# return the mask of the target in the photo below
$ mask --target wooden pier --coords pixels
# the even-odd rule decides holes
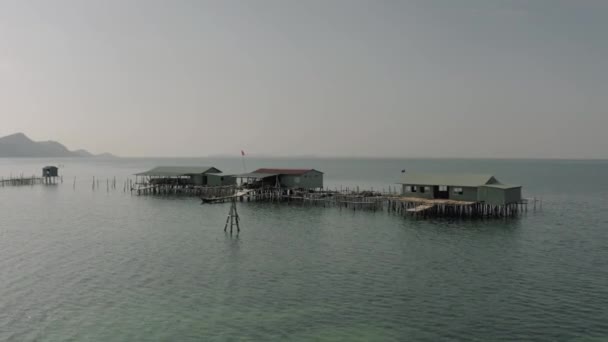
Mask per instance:
[[[131,188],[131,192],[137,195],[143,196],[144,195],[167,196],[174,195],[201,197],[226,197],[234,195],[235,191],[235,186],[201,186],[187,185],[165,184],[156,184],[148,185],[136,184]]]
[[[237,201],[246,202],[279,202],[288,205],[306,205],[328,207],[336,207],[340,209],[376,211],[386,210],[391,213],[418,218],[437,217],[466,218],[509,217],[515,217],[522,213],[527,212],[529,200],[524,199],[518,202],[501,205],[493,205],[482,202],[466,201],[443,199],[428,199],[398,195],[392,192],[387,192],[350,190],[300,190],[272,187],[247,188],[240,186],[203,186],[165,185],[159,184],[132,187],[131,191],[137,195],[170,196],[195,196],[201,198],[202,204],[211,204]],[[539,200],[532,200],[535,211]]]
[[[27,178],[22,172],[18,177],[13,177],[12,175],[8,178],[0,178],[0,187],[11,186],[32,186],[38,184],[54,185],[59,183],[59,182],[63,183],[63,177],[58,174],[58,168],[54,166],[45,166],[42,170],[42,177],[37,177],[33,175]]]
[[[56,179],[51,179],[47,177],[34,177],[36,176],[26,177],[21,176],[19,177],[0,178],[0,187],[13,186],[30,186],[38,184],[54,184],[58,183]]]
[[[385,211],[398,215],[418,218],[439,217],[467,218],[506,217],[515,217],[528,211],[528,204],[532,204],[532,210],[542,209],[542,201],[537,199],[524,199],[517,202],[501,205],[492,205],[482,202],[452,200],[446,199],[428,199],[398,195],[393,191],[360,191],[358,187],[351,189],[337,189],[309,190],[274,187],[267,187],[249,188],[235,185],[227,186],[203,186],[168,184],[137,184],[127,180],[123,186],[126,193],[130,188],[131,193],[140,196],[188,196],[199,197],[203,204],[209,204],[231,202],[270,202],[283,203],[287,205],[304,205],[328,207],[357,211]],[[38,184],[56,184],[62,181],[62,177],[20,177],[0,178],[0,187],[13,186],[32,186]],[[99,187],[99,179],[93,179],[92,191]],[[114,178],[111,189],[116,189],[116,182]],[[109,192],[110,186],[110,180],[105,180]],[[74,178],[74,189],[76,183]]]
[[[288,204],[302,204],[327,207],[334,206],[343,209],[379,211],[384,210],[404,216],[423,217],[459,217],[463,218],[488,217],[515,217],[528,210],[528,199],[520,202],[502,205],[492,205],[481,202],[462,201],[438,199],[425,199],[399,196],[392,194],[383,194],[379,192],[349,192],[327,191],[297,191],[289,189],[261,188],[260,189],[234,190],[233,195],[224,197],[202,197],[203,203],[219,203],[228,201],[234,198],[241,201],[274,202],[282,202]],[[538,200],[534,199],[534,210]]]
[[[241,201],[272,202],[280,202],[288,204],[302,204],[327,207],[334,206],[341,208],[347,208],[355,210],[382,210],[384,206],[384,199],[380,194],[362,193],[352,193],[323,190],[318,191],[306,190],[298,190],[279,188],[259,188],[257,189],[242,189],[237,191],[236,197]],[[214,203],[209,199],[203,198],[203,203]]]
[[[471,218],[478,217],[514,217],[523,212],[527,212],[528,208],[528,200],[523,200],[520,202],[501,205],[492,205],[481,202],[461,201],[438,199],[426,199],[398,196],[386,197],[387,206],[389,211],[403,215],[409,215],[417,217],[467,217]]]

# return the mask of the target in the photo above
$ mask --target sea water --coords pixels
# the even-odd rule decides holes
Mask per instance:
[[[173,159],[0,159],[0,177],[38,175],[45,164],[60,165],[64,183],[46,186],[0,187],[0,340],[19,341],[274,341],[383,341],[498,340],[531,341],[608,340],[608,161],[551,160],[428,160],[303,158],[299,159],[245,159],[247,172],[259,167],[307,167],[325,172],[325,182],[330,188],[353,187],[393,190],[402,172],[460,172],[491,173],[504,182],[524,185],[524,196],[542,198],[544,207],[515,219],[469,220],[417,220],[388,213],[269,203],[238,203],[242,232],[236,236],[222,232],[230,204],[201,205],[199,198],[135,196],[124,190],[124,183],[136,173],[160,165],[210,165],[229,173],[244,172],[241,158]],[[93,176],[100,182],[93,190]]]

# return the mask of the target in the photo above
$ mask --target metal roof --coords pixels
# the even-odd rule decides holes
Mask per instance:
[[[269,177],[274,177],[278,175],[279,174],[273,173],[266,173],[252,172],[250,173],[246,173],[234,175],[233,176],[237,178],[248,178],[261,179]]]
[[[253,173],[270,174],[293,175],[301,175],[309,172],[314,171],[321,173],[323,173],[319,171],[314,169],[299,169],[279,168],[262,168],[253,172]]]
[[[452,186],[475,187],[488,184],[497,183],[499,182],[491,175],[479,174],[447,174],[405,173],[402,177],[399,183],[409,185],[425,185],[429,186],[433,185]]]
[[[483,187],[495,188],[500,189],[509,189],[520,188],[523,186],[518,185],[500,184],[486,184],[488,185],[483,185]]]
[[[208,173],[204,173],[208,176],[213,176],[230,177],[235,177],[235,175],[234,174],[230,174],[221,172],[220,173],[212,172],[206,172]]]
[[[144,172],[138,173],[135,175],[142,176],[148,176],[171,177],[175,177],[191,175],[197,174],[212,173],[220,173],[221,171],[214,167],[204,166],[195,167],[191,166],[160,166]]]

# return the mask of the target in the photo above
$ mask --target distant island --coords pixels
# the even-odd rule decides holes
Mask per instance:
[[[85,157],[108,158],[117,158],[113,154],[105,153],[96,155],[82,149],[71,151],[63,145],[54,141],[45,141],[37,142],[32,140],[23,133],[17,133],[0,138],[0,158],[9,158],[13,157],[34,158],[63,157]]]

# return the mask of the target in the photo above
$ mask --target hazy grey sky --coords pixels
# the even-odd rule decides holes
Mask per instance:
[[[8,1],[0,0],[0,135],[23,131],[35,140],[56,139],[71,148],[85,148],[95,152],[107,151],[125,156],[203,156],[211,154],[239,154],[241,149],[251,154],[429,157],[608,157],[608,1],[598,0],[479,0],[359,1],[353,0],[201,1],[86,1]]]

